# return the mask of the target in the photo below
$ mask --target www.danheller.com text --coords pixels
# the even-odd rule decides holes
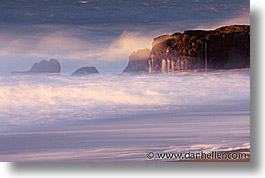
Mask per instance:
[[[241,160],[248,159],[247,153],[242,152],[222,152],[216,151],[206,152],[200,151],[202,152],[188,152],[184,153],[170,152],[148,152],[146,153],[146,157],[151,160],[152,159],[163,159],[182,160],[198,160],[202,159],[209,160],[227,160],[225,159],[232,160]]]

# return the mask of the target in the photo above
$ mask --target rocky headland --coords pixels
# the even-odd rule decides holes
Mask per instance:
[[[178,32],[170,35],[164,35],[153,39],[152,48],[149,54],[146,52],[145,58],[139,61],[131,59],[133,55],[138,52],[134,52],[130,57],[128,67],[122,72],[134,72],[143,71],[152,73],[155,72],[170,72],[203,69],[223,69],[246,68],[250,67],[250,25],[233,25],[231,26],[227,26],[208,31],[202,30],[188,30],[183,33]]]

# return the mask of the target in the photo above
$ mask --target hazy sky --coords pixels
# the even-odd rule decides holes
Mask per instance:
[[[8,74],[15,70],[26,70],[30,68],[34,62],[44,59],[54,58],[60,60],[62,67],[62,72],[71,72],[80,67],[85,66],[96,66],[100,72],[121,72],[127,64],[129,54],[138,49],[147,48],[151,48],[151,43],[153,38],[159,35],[189,29],[213,29],[224,25],[239,24],[249,24],[249,0],[204,0],[177,0],[173,1],[167,0],[132,0],[128,1],[116,0],[90,0],[86,1],[70,0],[0,0],[0,74]]]

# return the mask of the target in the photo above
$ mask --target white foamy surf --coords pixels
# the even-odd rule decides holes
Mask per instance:
[[[185,73],[142,75],[116,75],[112,74],[94,75],[83,77],[71,77],[65,74],[58,76],[0,76],[0,140],[3,145],[0,150],[0,160],[6,160],[86,160],[90,161],[115,160],[145,160],[145,151],[158,151],[173,150],[177,151],[198,150],[225,150],[233,148],[244,148],[249,147],[249,123],[250,77],[248,68],[222,71]]]

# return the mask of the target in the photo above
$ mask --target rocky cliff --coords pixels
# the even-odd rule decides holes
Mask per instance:
[[[26,71],[21,71],[23,72],[17,71],[11,73],[13,74],[33,74],[50,73],[60,73],[61,71],[61,66],[58,60],[54,59],[50,59],[49,61],[45,60],[39,61],[41,62],[36,63],[32,66],[30,70]]]
[[[188,30],[183,33],[175,33],[171,35],[165,35],[155,38],[153,42],[153,45],[148,62],[148,72],[172,72],[180,70],[199,69],[207,68],[212,69],[222,69],[245,68],[250,67],[250,26],[246,25],[234,25],[219,28],[211,31],[195,30]]]
[[[89,67],[81,67],[81,68],[76,70],[76,71],[72,73],[72,76],[79,76],[93,74],[99,73],[97,69],[95,67],[91,67],[87,66]]]
[[[150,55],[150,50],[148,49],[142,49],[132,53],[129,57],[129,61],[127,67],[122,71],[125,72],[145,72],[147,70],[148,66],[148,62]]]

